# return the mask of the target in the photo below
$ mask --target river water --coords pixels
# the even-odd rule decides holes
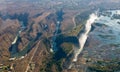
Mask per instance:
[[[77,48],[77,46],[74,50],[74,55],[75,53],[73,61],[77,61],[77,58],[79,54],[80,54],[83,49],[87,39],[89,33],[91,29],[91,25],[94,23],[98,23],[102,25],[104,25],[105,24],[107,28],[104,28],[104,34],[98,31],[94,31],[95,36],[96,35],[98,35],[99,39],[104,43],[107,44],[116,43],[117,44],[118,43],[119,45],[120,40],[120,36],[119,38],[120,32],[120,24],[117,23],[120,22],[120,19],[114,19],[113,16],[115,14],[120,14],[120,10],[112,10],[110,11],[110,10],[106,12],[111,12],[111,14],[109,16],[105,15],[107,16],[103,15],[98,16],[94,13],[92,13],[86,23],[85,26],[83,33],[80,34],[79,38],[79,42],[80,48]],[[113,33],[113,34],[105,32],[108,31]],[[100,38],[100,36],[103,37],[107,37],[105,38]],[[107,39],[108,36],[109,39]],[[102,28],[101,29],[102,31]]]
[[[55,23],[56,26],[55,31],[54,31],[51,43],[51,47],[50,51],[53,52],[59,51],[58,50],[56,41],[57,35],[58,33],[59,35],[59,32],[62,20],[63,20],[63,12],[61,8],[60,11],[59,9],[56,13],[57,17],[56,25]]]
[[[88,36],[89,31],[90,33],[91,27],[91,26],[98,17],[97,16],[95,13],[92,13],[86,23],[85,26],[83,33],[80,34],[79,38],[79,42],[80,48],[75,48],[74,51],[74,56],[73,61],[77,61],[77,58],[78,56],[81,52],[82,51]]]
[[[74,48],[74,55],[73,62],[76,62],[78,60],[78,56],[82,51],[85,46],[86,48],[85,50],[88,50],[88,55],[86,56],[93,57],[94,57],[98,59],[100,58],[101,59],[119,59],[120,44],[120,23],[119,25],[120,19],[117,19],[113,17],[113,16],[117,14],[118,15],[120,15],[120,10],[107,10],[109,11],[105,11],[101,13],[107,12],[111,12],[111,14],[109,15],[105,15],[100,13],[100,15],[92,13],[87,21],[86,25],[85,23],[84,32],[83,30],[81,34],[80,32],[79,41],[80,48],[79,46],[79,48],[77,47]],[[89,45],[91,46],[86,46],[85,45],[87,38],[88,36],[89,38],[89,35],[96,39],[98,39],[94,42],[92,42],[92,41],[90,38]],[[75,66],[72,62],[71,65],[70,64],[69,68],[73,67],[73,65]],[[94,25],[94,28],[91,32],[91,30]],[[99,43],[95,43],[97,40],[98,42]],[[92,45],[93,43],[95,44],[93,45]],[[101,52],[102,51],[104,52]],[[91,55],[93,56],[90,56]]]
[[[9,50],[11,54],[11,55],[16,54],[18,51],[18,47],[20,40],[20,35],[23,29],[24,26],[21,21],[21,26],[22,26],[20,30],[19,30],[17,34],[10,47],[9,46]]]

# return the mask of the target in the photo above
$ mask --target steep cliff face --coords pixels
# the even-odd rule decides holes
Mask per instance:
[[[17,17],[13,19],[10,19],[9,17],[4,20],[1,17],[0,20],[0,64],[10,65],[15,65],[14,68],[15,68],[14,70],[18,72],[23,72],[28,71],[39,72],[40,70],[42,71],[46,69],[46,64],[49,62],[46,60],[50,59],[50,55],[52,54],[49,54],[48,49],[51,46],[47,47],[45,43],[43,42],[44,38],[52,36],[52,35],[54,31],[55,25],[55,19],[56,17],[54,13],[52,14],[50,13],[52,12],[46,12],[36,17],[32,17],[28,18],[28,23],[25,25],[27,25],[20,33],[21,28],[23,27],[21,21]],[[19,34],[19,40],[20,40],[15,48],[16,48],[20,51],[17,53],[21,54],[24,53],[25,49],[27,50],[27,48],[29,49],[25,55],[22,56],[25,58],[18,58],[17,60],[9,61],[11,57],[11,55],[9,49],[11,47],[12,43],[15,39],[18,34]],[[31,66],[31,65],[35,65],[32,67]],[[15,14],[18,15],[19,17],[19,14]],[[52,17],[50,16],[52,15]],[[54,28],[52,28],[53,26]],[[32,69],[31,71],[31,67]],[[21,20],[21,17],[20,18]],[[20,64],[22,65],[19,65]]]
[[[4,61],[5,58],[5,60],[9,58],[10,55],[8,50],[10,49],[8,49],[13,41],[20,26],[18,21],[16,20],[8,20],[10,19],[3,21],[5,20],[0,19],[0,61]]]
[[[20,72],[71,72],[77,72],[78,69],[80,72],[84,72],[85,69],[86,71],[86,63],[92,60],[90,59],[87,60],[85,57],[88,57],[92,52],[95,56],[94,51],[94,49],[90,48],[86,49],[78,56],[79,58],[77,62],[73,64],[75,64],[72,69],[65,69],[70,65],[67,62],[71,60],[69,56],[70,55],[72,55],[73,47],[74,49],[73,43],[77,44],[78,42],[76,36],[82,29],[83,28],[80,22],[85,19],[86,15],[81,18],[78,14],[84,15],[88,14],[89,10],[93,11],[99,8],[108,9],[115,9],[120,7],[120,1],[118,0],[105,0],[107,1],[101,0],[51,0],[18,0],[2,0],[0,3],[0,54],[0,64],[9,65],[11,66],[13,71]],[[18,53],[17,51],[15,55],[20,55],[20,57],[19,57],[14,60],[9,60],[11,56],[10,57],[11,54],[9,50],[9,47],[11,47],[12,43],[15,39],[18,34],[19,34],[19,40],[15,46],[14,49],[18,49]],[[91,47],[100,43],[90,37],[90,42],[87,43],[88,47]],[[56,43],[59,50],[59,51],[55,53],[51,53],[50,50],[54,45]],[[66,65],[64,69],[64,62],[65,62]],[[74,19],[77,15],[78,19]],[[17,32],[21,30],[21,34]],[[55,43],[52,45],[53,41]],[[69,44],[66,42],[70,42]],[[84,14],[80,14],[83,13],[84,11]],[[24,28],[23,29],[23,30],[20,29]],[[51,38],[54,37],[54,39]]]
[[[33,37],[32,38],[36,37],[37,33],[42,33],[45,37],[49,37],[52,36],[54,31],[55,31],[56,23],[57,22],[55,13],[52,13],[51,11],[49,12],[45,12],[40,15],[39,15],[35,17],[31,17],[31,23],[28,23],[30,24],[26,27],[28,27],[26,31],[27,33],[28,31],[29,36]]]

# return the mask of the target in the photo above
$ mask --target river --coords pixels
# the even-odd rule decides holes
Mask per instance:
[[[99,11],[97,15],[93,13],[90,16],[86,23],[84,28],[82,32],[80,31],[79,39],[79,43],[80,47],[75,47],[74,50],[74,56],[73,61],[69,66],[69,68],[77,66],[76,63],[78,59],[78,55],[82,52],[82,56],[87,56],[89,58],[94,58],[102,60],[103,58],[103,60],[110,59],[110,60],[114,59],[118,59],[120,55],[119,56],[120,46],[120,36],[119,38],[120,32],[120,26],[119,21],[120,23],[120,19],[119,17],[115,18],[112,16],[116,15],[120,16],[120,10],[108,10],[106,11],[100,12]],[[88,45],[85,46],[86,41],[88,37],[89,36],[90,36],[88,40]],[[82,51],[84,47],[86,49],[84,50],[88,53],[87,54],[83,52]],[[108,12],[111,12],[109,16],[108,13]],[[93,40],[91,39],[94,38]],[[94,26],[94,30],[93,28]]]
[[[83,33],[80,34],[79,38],[79,42],[80,48],[75,48],[74,51],[74,56],[73,61],[77,61],[77,58],[78,56],[81,52],[82,51],[88,36],[89,31],[90,33],[91,27],[91,26],[98,17],[97,16],[95,13],[92,13],[86,23],[84,29]]]
[[[18,47],[20,40],[20,35],[22,31],[22,29],[23,31],[25,27],[24,26],[21,21],[21,26],[22,26],[20,30],[18,31],[16,36],[11,45],[9,48],[9,49],[11,56],[15,54],[19,51],[18,48]]]
[[[62,20],[63,20],[63,16],[62,18],[63,14],[63,12],[61,8],[60,11],[59,9],[56,13],[57,17],[56,25],[55,23],[56,26],[55,31],[54,31],[51,43],[51,47],[50,51],[53,52],[59,51],[58,50],[56,43],[57,44],[56,42],[57,34],[59,34],[59,32]]]
[[[21,41],[21,39],[20,35],[22,31],[26,28],[23,22],[20,22],[21,26],[21,27],[17,34],[10,47],[9,46],[9,51],[11,55],[11,58],[15,58],[13,57],[18,58],[25,56],[31,49],[31,45],[32,46],[34,41],[36,41],[41,34],[38,33],[36,37],[37,38],[35,38],[31,41],[27,44],[29,45],[25,45],[27,46],[21,51],[19,51],[18,46]]]

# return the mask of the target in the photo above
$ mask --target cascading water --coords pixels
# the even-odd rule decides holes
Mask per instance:
[[[24,23],[23,25],[23,22],[20,22],[21,26],[22,26],[20,30],[18,32],[14,40],[9,48],[9,50],[11,54],[11,56],[17,53],[18,53],[18,47],[17,47],[19,42],[20,42],[19,38],[20,40],[20,36],[21,32],[25,29]],[[11,57],[10,60],[12,59]]]
[[[91,23],[92,25],[97,18],[98,18],[97,15],[98,14],[92,13],[86,23],[85,27],[85,31],[84,32],[80,34],[79,38],[79,42],[80,48],[75,48],[74,51],[74,55],[73,62],[76,62],[77,60],[78,55],[80,54],[83,49],[83,48],[88,36],[89,31],[90,33],[91,27]]]

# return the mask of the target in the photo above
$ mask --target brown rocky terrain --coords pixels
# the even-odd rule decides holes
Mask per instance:
[[[17,20],[11,21],[13,20],[7,20],[5,21],[1,19],[0,28],[0,50],[1,54],[0,59],[1,62],[0,63],[4,62],[4,59],[6,61],[8,59],[10,55],[8,49],[10,47],[11,43],[14,39],[18,30],[20,26],[18,21]]]
[[[66,37],[68,33],[69,32],[71,36],[75,36],[75,34],[71,32],[73,31],[75,27],[80,25],[81,24],[75,24],[80,22],[75,22],[75,16],[80,14],[86,11],[93,10],[93,11],[99,8],[112,9],[118,9],[120,8],[119,3],[120,2],[119,0],[113,1],[114,0],[107,1],[106,0],[104,5],[104,0],[99,0],[101,1],[95,0],[90,0],[90,2],[86,0],[83,3],[76,0],[74,1],[70,0],[69,2],[68,0],[62,1],[56,0],[55,2],[54,0],[47,2],[47,0],[44,0],[43,3],[35,2],[22,2],[16,1],[14,2],[8,1],[8,4],[2,3],[0,1],[0,64],[2,64],[5,66],[9,65],[11,68],[10,69],[14,72],[26,72],[24,71],[33,72],[77,72],[76,68],[81,72],[84,72],[86,69],[87,61],[96,60],[90,56],[89,55],[90,59],[85,59],[87,58],[83,57],[88,55],[88,50],[90,49],[85,49],[79,57],[78,63],[77,61],[75,64],[77,66],[72,68],[73,69],[69,69],[61,70],[65,68],[62,67],[62,65],[65,60],[65,58],[62,59],[58,61],[56,61],[53,59],[55,55],[50,52],[51,45],[50,47],[50,41],[56,28],[57,18],[56,12],[60,9],[62,9],[63,13],[63,21],[61,22],[60,29],[62,34],[63,32],[63,38],[65,34]],[[21,25],[21,21],[23,21],[25,25],[25,29],[20,33],[20,41],[17,47],[18,47],[19,51],[21,51],[25,49],[28,46],[30,49],[27,54],[25,54],[24,58],[18,58],[14,60],[8,60],[10,59],[10,55],[9,48],[11,45],[22,26]],[[86,43],[86,47],[87,46],[91,48],[95,45],[101,43],[95,39],[90,36],[90,37],[88,40],[88,42],[92,40],[94,41],[91,43]],[[70,45],[65,45],[62,47],[73,47]],[[42,34],[40,35],[37,37],[38,34]],[[79,31],[79,30],[81,29],[75,29]],[[65,51],[69,51],[69,48],[68,50]],[[60,37],[62,37],[61,34]],[[95,51],[94,48],[93,51]],[[100,5],[103,4],[102,6]],[[58,37],[59,39],[59,34]],[[89,53],[92,54],[94,53]],[[87,2],[87,6],[86,4]]]

